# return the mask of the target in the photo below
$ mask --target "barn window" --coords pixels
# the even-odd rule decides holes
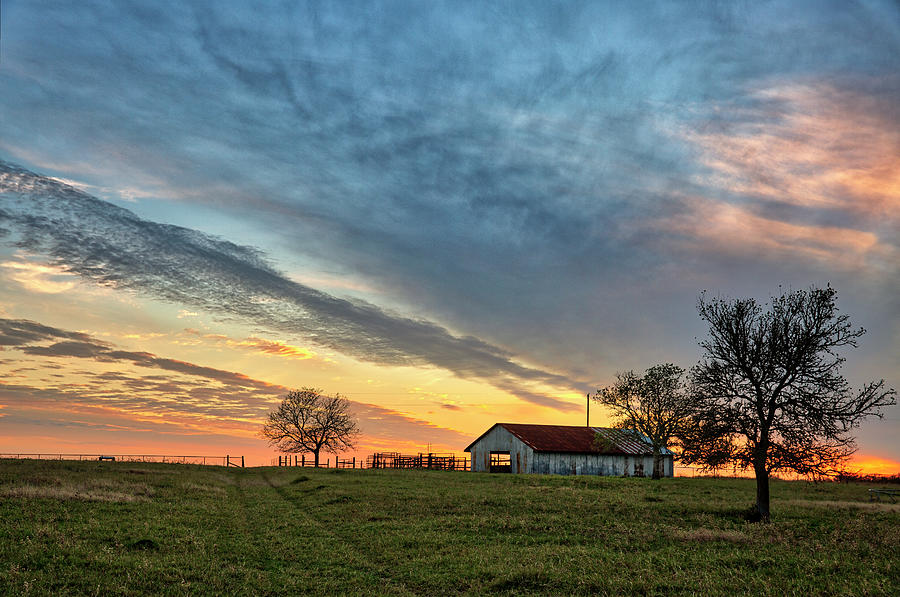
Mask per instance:
[[[511,460],[509,451],[491,451],[490,472],[495,473],[511,473]]]

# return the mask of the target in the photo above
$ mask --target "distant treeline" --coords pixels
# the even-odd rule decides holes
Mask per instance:
[[[839,482],[858,482],[881,483],[889,483],[900,484],[900,473],[891,475],[877,474],[864,474],[852,472],[840,472],[835,476],[835,480]]]

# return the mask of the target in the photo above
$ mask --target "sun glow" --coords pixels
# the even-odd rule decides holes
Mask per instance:
[[[849,468],[864,475],[874,474],[875,475],[900,475],[900,461],[874,456],[860,455],[853,459]]]

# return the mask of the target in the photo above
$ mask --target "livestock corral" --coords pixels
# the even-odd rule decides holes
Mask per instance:
[[[318,466],[323,468],[354,469],[418,469],[456,471],[464,471],[469,470],[469,459],[451,454],[432,453],[402,454],[398,452],[381,452],[369,455],[364,459],[358,459],[354,457],[342,459],[338,457],[321,459]],[[282,454],[271,460],[272,466],[316,467],[315,461],[309,454]]]
[[[366,467],[377,469],[421,469],[455,471],[468,471],[468,459],[450,454],[421,453],[414,455],[405,455],[394,452],[385,452],[369,455],[366,460]]]

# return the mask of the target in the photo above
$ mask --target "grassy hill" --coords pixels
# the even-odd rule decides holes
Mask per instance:
[[[773,483],[773,525],[745,524],[741,513],[753,502],[754,482],[735,479],[643,479],[523,476],[417,471],[377,471],[268,468],[246,469],[153,464],[0,460],[0,591],[5,594],[292,594],[594,594],[900,594],[900,505],[870,503],[863,484]]]

